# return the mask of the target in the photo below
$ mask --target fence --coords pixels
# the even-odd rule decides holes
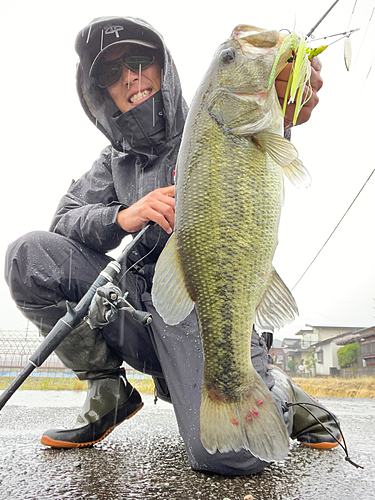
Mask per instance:
[[[375,376],[375,366],[368,366],[370,367],[360,368],[350,368],[342,369],[341,372],[341,376],[344,378],[352,378],[368,376]]]
[[[38,331],[32,330],[25,330],[19,331],[7,330],[5,331],[0,331],[0,377],[14,377],[18,375],[23,368],[27,365],[29,357],[33,354],[40,344],[43,338]],[[58,377],[65,378],[74,377],[73,372],[65,367],[56,355],[52,353],[42,366],[35,369],[30,376],[35,377]],[[375,366],[363,368],[353,368],[343,369],[336,373],[331,373],[331,375],[349,378],[375,375]],[[129,378],[138,379],[145,379],[150,376],[137,371],[124,364]],[[312,374],[300,373],[291,373],[291,376],[309,378]]]
[[[30,330],[18,331],[6,330],[8,331],[0,331],[0,377],[16,377],[27,364],[29,357],[33,354],[40,344],[43,339],[39,332]],[[35,377],[68,378],[75,376],[73,372],[65,367],[56,355],[53,352],[42,365],[34,370],[30,376]],[[129,378],[136,379],[145,379],[150,376],[137,371],[130,367],[124,364]]]
[[[324,378],[329,376],[333,377],[350,378],[364,377],[368,376],[371,377],[375,376],[375,365],[370,367],[358,368],[337,369],[337,368],[331,369],[329,374],[300,373],[288,372],[292,378]]]

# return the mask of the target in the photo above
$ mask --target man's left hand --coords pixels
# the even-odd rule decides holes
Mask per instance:
[[[318,104],[319,100],[317,93],[321,88],[323,84],[323,81],[320,74],[322,65],[318,57],[314,57],[310,60],[311,66],[311,75],[310,79],[311,89],[306,86],[303,95],[303,100],[312,93],[310,99],[305,103],[300,112],[297,119],[296,125],[299,125],[309,120],[312,112],[316,105]],[[279,73],[275,83],[277,93],[279,98],[280,104],[283,107],[286,90],[292,64],[290,63]],[[285,131],[293,126],[293,118],[295,110],[295,103],[287,104],[284,120],[284,125]]]

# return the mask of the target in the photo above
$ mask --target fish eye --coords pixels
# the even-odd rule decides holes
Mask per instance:
[[[220,57],[221,62],[226,65],[230,64],[235,61],[236,55],[235,51],[231,48],[227,49],[226,49],[221,52]]]

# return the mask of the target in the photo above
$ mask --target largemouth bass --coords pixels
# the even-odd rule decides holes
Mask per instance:
[[[296,183],[308,183],[308,175],[298,157],[297,151],[283,136],[283,117],[274,85],[274,77],[285,65],[292,52],[283,35],[278,32],[242,25],[235,28],[230,38],[219,47],[193,101],[186,123],[176,169],[176,214],[175,229],[157,263],[152,293],[155,308],[168,324],[177,324],[187,316],[195,304],[204,354],[204,375],[200,413],[201,444],[211,453],[245,449],[266,461],[283,460],[288,453],[289,440],[285,425],[269,391],[251,364],[251,338],[253,326],[281,326],[293,320],[297,307],[291,294],[272,266],[283,198],[283,171]]]

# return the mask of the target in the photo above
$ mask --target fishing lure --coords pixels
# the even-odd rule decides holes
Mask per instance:
[[[287,49],[291,50],[291,56],[288,60],[288,63],[293,63],[288,81],[284,100],[283,111],[283,116],[285,116],[287,104],[292,103],[296,104],[295,112],[293,118],[293,125],[295,125],[299,114],[304,104],[310,99],[312,92],[310,81],[311,70],[310,59],[319,55],[334,43],[345,38],[344,53],[345,67],[349,71],[351,60],[351,45],[349,37],[353,33],[359,29],[355,29],[342,33],[325,37],[323,39],[340,36],[340,38],[329,44],[322,45],[314,48],[308,47],[308,43],[304,37],[293,32],[286,36],[280,47],[279,51],[275,59],[271,72],[268,87],[269,91],[277,76],[276,71],[277,66],[282,55]],[[303,93],[305,87],[311,90],[306,92],[304,100]]]
[[[331,37],[336,37],[341,35],[341,37],[330,44],[328,44],[313,48],[307,46],[307,40],[313,40],[313,33],[339,1],[335,0],[329,8],[308,33],[305,38],[300,36],[293,32],[286,36],[275,59],[271,72],[269,81],[268,90],[271,88],[277,76],[276,71],[277,66],[282,55],[287,49],[291,49],[292,55],[288,61],[292,66],[288,81],[284,100],[283,111],[283,116],[285,116],[287,104],[295,102],[296,106],[292,124],[295,125],[299,114],[303,105],[310,99],[312,92],[310,82],[311,68],[309,60],[319,55],[330,45],[335,42],[345,38],[344,53],[345,64],[348,71],[351,63],[351,45],[349,37],[354,32],[359,30],[357,29],[334,35],[323,37],[324,40]],[[302,103],[303,93],[306,86],[311,92],[306,92],[304,101]]]
[[[309,81],[311,73],[311,66],[309,60],[310,49],[307,47],[307,43],[304,38],[293,32],[286,36],[280,47],[278,54],[276,56],[271,72],[269,82],[268,91],[274,83],[276,76],[276,69],[281,56],[289,49],[292,55],[288,62],[292,62],[292,66],[287,85],[283,109],[283,115],[285,116],[287,104],[295,102],[296,107],[293,119],[293,123],[295,126],[300,110],[310,97],[309,91],[303,101],[303,92],[306,85],[309,86]],[[290,96],[288,100],[287,96]]]
[[[291,33],[286,36],[280,47],[275,59],[270,75],[268,87],[268,91],[270,90],[275,80],[276,76],[276,69],[280,59],[282,55],[287,49],[291,49],[293,54],[295,53],[295,49],[297,44],[297,36],[295,33]]]
[[[315,41],[335,37],[341,37],[328,44],[314,49],[310,49],[309,58],[313,57],[320,54],[322,52],[329,46],[345,38],[344,49],[344,57],[346,69],[349,71],[351,60],[352,51],[351,46],[351,42],[349,37],[355,32],[359,30],[359,28],[351,30],[345,32],[327,36],[315,40]]]
[[[305,50],[307,50],[308,58],[310,59],[319,55],[328,47],[328,45],[324,45],[319,47],[313,48],[309,48]]]

